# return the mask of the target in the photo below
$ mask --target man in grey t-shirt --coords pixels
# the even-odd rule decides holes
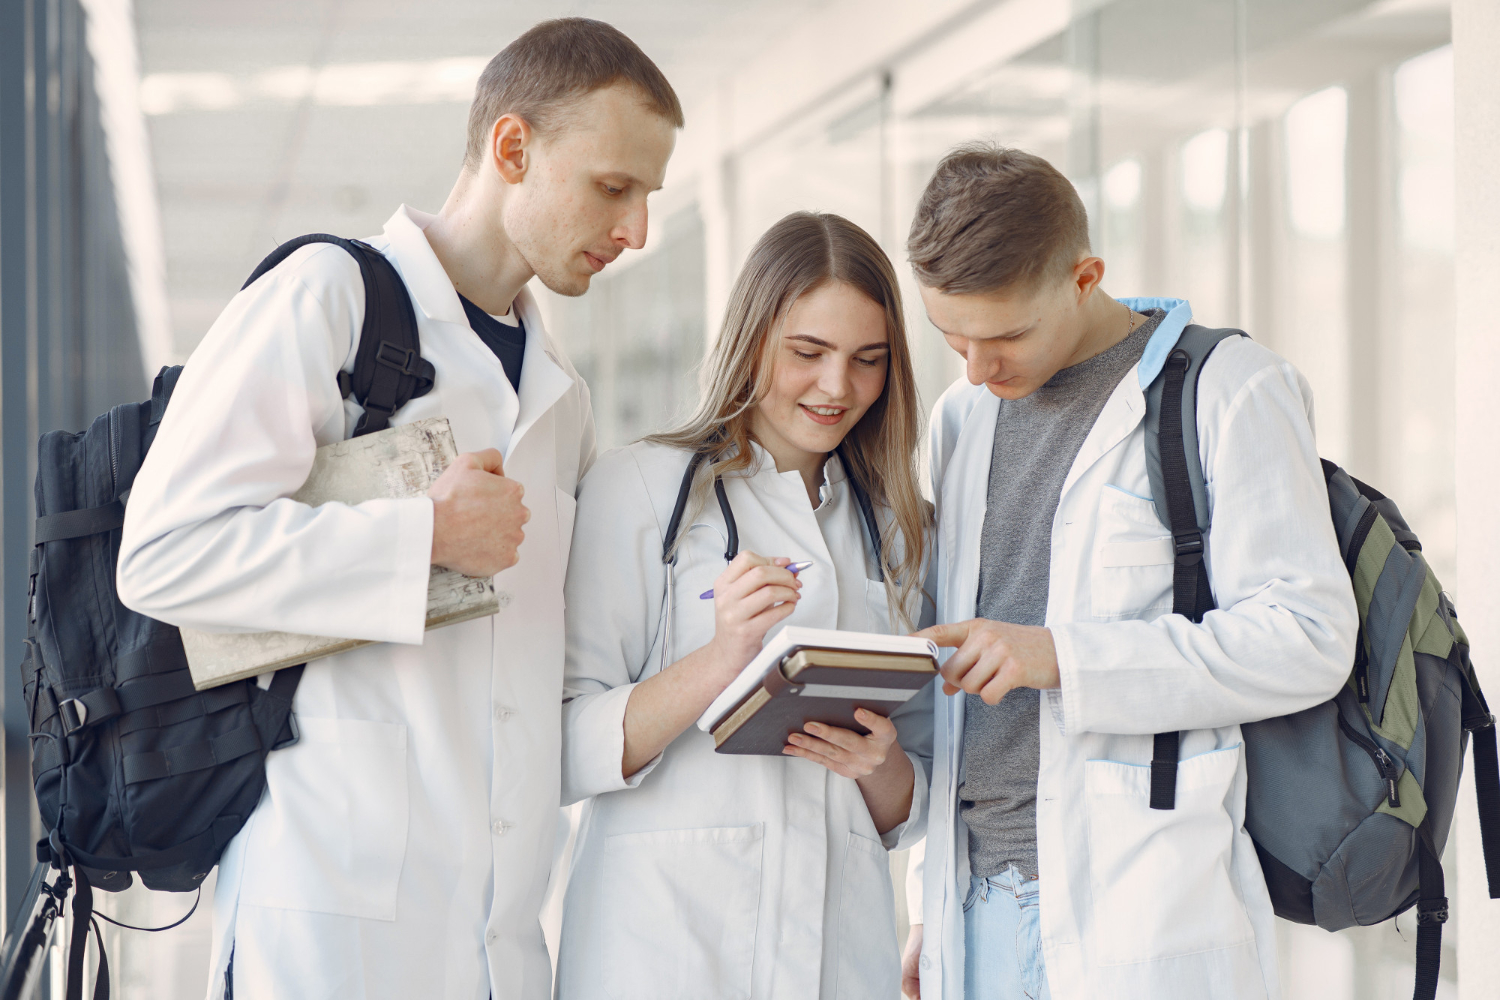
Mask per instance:
[[[965,363],[965,374],[934,407],[930,459],[938,512],[937,625],[922,634],[954,652],[943,663],[924,874],[919,963],[909,942],[903,980],[907,994],[1013,1000],[1262,1000],[1278,991],[1273,910],[1253,844],[1245,830],[1245,765],[1239,723],[1300,712],[1334,696],[1348,676],[1357,634],[1357,609],[1335,537],[1311,424],[1311,391],[1294,366],[1247,338],[1231,338],[1203,365],[1195,382],[1198,440],[1214,519],[1202,554],[1217,607],[1200,621],[1170,612],[1176,547],[1151,498],[1146,395],[1192,318],[1189,303],[1176,299],[1114,299],[1102,290],[1105,263],[1090,250],[1086,212],[1070,181],[1045,161],[1028,153],[980,145],[957,149],[941,162],[917,207],[907,247],[927,316]],[[1181,739],[1179,782],[1168,812],[1149,795],[1153,734],[1176,731]]]
[[[1117,319],[1124,340],[1098,354],[1062,370],[1026,398],[1001,401],[997,420],[981,546],[977,616],[1020,625],[1041,626],[1046,623],[1053,519],[1066,474],[1110,394],[1129,370],[1135,367],[1166,311],[1158,309]],[[997,876],[1013,865],[1026,880],[1037,877],[1035,800],[1039,761],[1039,690],[1019,687],[994,706],[968,693],[962,756],[964,779],[959,787],[960,811],[968,827],[971,874],[982,877]]]

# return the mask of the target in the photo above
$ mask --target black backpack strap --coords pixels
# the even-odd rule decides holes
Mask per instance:
[[[392,414],[409,400],[427,394],[434,384],[435,373],[432,364],[421,357],[418,330],[410,296],[399,274],[383,254],[363,242],[324,234],[309,234],[281,244],[257,266],[243,287],[249,286],[296,250],[313,243],[330,243],[345,249],[359,264],[365,290],[365,309],[353,375],[339,374],[340,389],[346,397],[352,394],[365,411],[355,429],[353,437],[385,429]]]
[[[1196,385],[1203,363],[1222,339],[1246,334],[1237,330],[1212,330],[1196,325],[1187,327],[1165,362],[1163,370],[1147,389],[1147,465],[1158,514],[1171,531],[1175,556],[1173,576],[1173,611],[1199,623],[1215,605],[1204,559],[1204,537],[1209,525],[1209,511],[1198,445],[1196,418]],[[1175,792],[1181,733],[1156,733],[1151,764],[1150,808],[1175,809]]]
[[[1433,844],[1426,821],[1418,828],[1419,884],[1417,908],[1417,929],[1414,1000],[1435,1000],[1440,971],[1442,926],[1448,918],[1448,900],[1445,894],[1445,880],[1440,858]]]
[[[1491,712],[1474,676],[1471,665],[1461,660],[1467,660],[1467,648],[1456,643],[1452,655],[1460,658],[1462,684],[1462,727],[1471,734],[1477,810],[1479,820],[1482,854],[1485,861],[1489,898],[1500,898],[1500,754],[1497,750],[1497,730],[1495,717]]]
[[[108,1000],[110,993],[108,965],[100,928],[94,914],[92,887],[81,867],[74,867],[75,886],[72,906],[73,920],[66,964],[65,1000],[82,1000],[84,962],[90,929],[94,935],[98,950],[98,966],[93,993],[93,1000]]]

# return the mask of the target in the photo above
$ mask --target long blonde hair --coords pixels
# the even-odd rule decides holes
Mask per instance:
[[[733,287],[720,333],[700,372],[700,401],[694,414],[679,428],[649,436],[646,440],[693,452],[707,452],[712,460],[699,481],[748,468],[753,461],[751,411],[769,392],[781,324],[794,302],[802,295],[835,281],[851,285],[883,308],[890,354],[886,379],[881,395],[844,439],[839,450],[847,474],[864,488],[874,506],[888,509],[901,535],[899,547],[890,532],[883,532],[879,559],[898,619],[908,628],[913,624],[905,610],[912,591],[920,588],[932,509],[918,490],[917,461],[921,417],[896,274],[886,254],[864,230],[838,215],[796,211],[777,222],[755,244]]]

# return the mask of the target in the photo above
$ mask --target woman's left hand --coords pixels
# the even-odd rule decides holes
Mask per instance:
[[[868,777],[885,764],[893,749],[904,757],[897,743],[896,727],[889,719],[861,707],[855,714],[856,720],[871,731],[868,737],[846,729],[809,721],[804,727],[805,732],[791,734],[782,752],[787,755],[798,756],[815,762],[842,776],[855,779]]]

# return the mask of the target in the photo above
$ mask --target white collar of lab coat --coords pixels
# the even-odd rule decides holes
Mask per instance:
[[[385,224],[383,231],[402,277],[415,306],[430,319],[467,326],[467,316],[451,280],[427,240],[424,231],[435,217],[402,204]]]
[[[1163,298],[1132,298],[1120,300],[1136,312],[1164,308],[1168,313],[1148,342],[1134,380],[1127,373],[1115,387],[1074,458],[1059,494],[1063,498],[1089,467],[1135,429],[1145,417],[1144,388],[1154,380],[1191,319],[1191,308],[1187,300]],[[945,496],[956,499],[960,507],[981,512],[977,517],[956,519],[964,537],[950,539],[955,551],[977,554],[1000,401],[983,385],[971,386],[973,405],[964,422],[954,453],[947,462],[942,490]],[[961,560],[963,568],[955,602],[950,599],[949,608],[962,617],[971,617],[978,578],[978,558]]]
[[[764,475],[774,476],[784,481],[794,482],[799,490],[804,489],[800,473],[794,470],[783,472],[778,471],[774,458],[770,454],[759,442],[752,440],[751,445],[753,460],[746,474],[753,477]],[[825,497],[832,496],[832,488],[847,478],[839,457],[836,451],[828,454],[823,467],[823,480],[819,487]]]
[[[469,329],[469,320],[450,278],[425,237],[424,230],[435,217],[402,204],[386,223],[383,232],[399,270],[416,307],[432,321],[451,323]],[[526,332],[526,344],[518,395],[519,409],[510,441],[515,442],[574,385],[575,375],[562,362],[546,334],[534,298],[523,285],[512,305]]]

